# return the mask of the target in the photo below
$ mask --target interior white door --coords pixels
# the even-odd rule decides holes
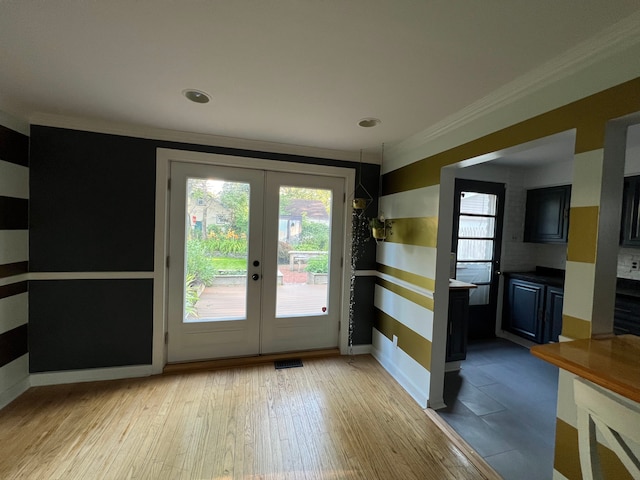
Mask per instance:
[[[173,162],[171,167],[170,216],[170,265],[168,279],[168,362],[175,362],[235,356],[255,355],[259,353],[260,324],[261,271],[264,171],[256,170]]]
[[[337,347],[339,339],[344,238],[344,178],[174,162],[171,166],[168,321],[168,362],[175,362]]]

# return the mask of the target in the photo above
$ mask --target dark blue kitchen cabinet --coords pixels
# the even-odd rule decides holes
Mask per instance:
[[[558,342],[562,327],[563,292],[562,288],[547,286],[546,291],[544,326],[544,332],[543,343],[554,342]]]
[[[527,273],[511,273],[505,275],[505,292],[503,314],[503,329],[536,343],[558,342],[562,329],[563,289],[562,282],[559,278]]]
[[[621,245],[627,247],[640,247],[640,176],[626,177],[624,183],[623,203],[622,212],[621,239]]]
[[[466,359],[468,330],[469,302],[469,289],[451,289],[449,293],[448,329],[446,355],[446,362],[458,361]]]
[[[508,331],[537,343],[542,343],[543,337],[543,319],[545,307],[545,285],[513,278],[508,280],[508,289],[506,297],[507,301],[503,313],[503,328]]]
[[[567,243],[569,223],[569,213],[571,190],[571,185],[527,190],[524,238],[524,242],[558,244]]]

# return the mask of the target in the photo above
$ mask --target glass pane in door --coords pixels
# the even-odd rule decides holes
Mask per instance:
[[[460,214],[494,215],[496,215],[497,201],[497,195],[475,192],[463,191],[460,195]]]
[[[458,262],[457,265],[456,278],[464,282],[476,284],[490,283],[492,274],[492,262]]]
[[[221,180],[213,178],[188,178],[186,190],[185,271],[185,297],[183,317],[185,323],[246,319],[247,265],[250,184],[246,183]]]
[[[467,238],[491,238],[494,236],[495,228],[495,218],[488,216],[477,216],[459,215],[459,228],[458,237]]]
[[[288,317],[327,314],[328,308],[330,243],[331,235],[331,213],[332,194],[331,190],[299,187],[281,186],[279,192],[278,245],[276,304],[276,317]]]
[[[494,240],[489,240],[459,239],[458,242],[458,251],[457,255],[459,261],[480,260],[485,260],[490,261],[493,257]]]

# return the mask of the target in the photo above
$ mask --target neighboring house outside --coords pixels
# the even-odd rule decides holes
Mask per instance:
[[[221,226],[228,225],[232,216],[231,210],[223,206],[218,200],[212,198],[210,199],[189,199],[188,206],[190,225],[201,231],[213,225]]]
[[[309,221],[329,225],[330,219],[327,209],[321,201],[317,200],[295,199],[289,201],[288,205],[284,206],[279,217],[279,232],[278,239],[291,244],[299,240],[302,233],[302,219],[305,218]]]

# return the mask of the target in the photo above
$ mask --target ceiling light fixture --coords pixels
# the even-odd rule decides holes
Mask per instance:
[[[207,103],[211,100],[210,95],[202,91],[194,89],[186,89],[181,93],[189,100],[193,102],[202,104]]]
[[[380,124],[381,120],[377,118],[369,117],[360,120],[358,123],[359,126],[365,128],[369,128],[374,127]]]

